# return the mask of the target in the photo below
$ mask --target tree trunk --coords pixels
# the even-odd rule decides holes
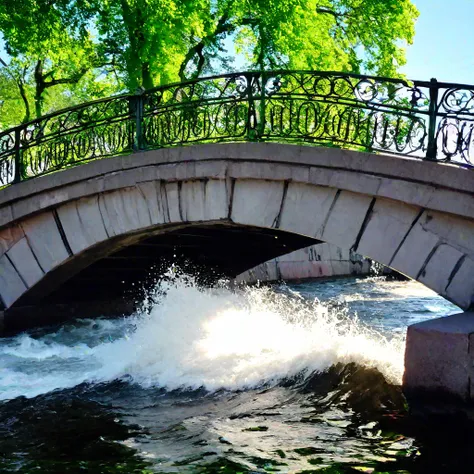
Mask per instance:
[[[45,84],[43,74],[43,65],[42,60],[38,60],[35,69],[34,75],[36,87],[35,88],[35,112],[36,118],[41,117],[42,113],[43,98],[43,94],[45,90]]]
[[[154,84],[152,75],[150,71],[150,66],[149,62],[144,62],[141,69],[142,75],[142,85],[146,90],[150,89],[154,87]]]

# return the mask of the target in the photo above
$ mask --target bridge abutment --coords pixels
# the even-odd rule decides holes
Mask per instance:
[[[405,356],[405,371],[403,381],[403,388],[409,402],[414,401],[415,405],[422,404],[423,410],[428,409],[430,405],[442,402],[457,401],[470,402],[474,401],[474,312],[468,311],[419,323],[408,327]]]

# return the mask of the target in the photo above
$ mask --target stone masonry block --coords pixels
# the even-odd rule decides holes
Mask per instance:
[[[23,238],[15,244],[8,252],[8,256],[11,261],[24,282],[30,288],[42,278],[44,274],[35,257],[30,247],[26,238]]]
[[[461,252],[446,244],[441,244],[436,250],[429,260],[419,278],[419,281],[438,293],[443,296],[446,294],[446,289],[450,282],[450,278],[456,265],[457,265],[463,255]]]
[[[470,384],[474,374],[473,355],[474,347],[469,343],[474,331],[474,313],[467,312],[446,317],[434,319],[413,325],[408,328],[405,357],[405,372],[403,382],[404,391],[408,394],[413,394],[417,392],[445,392],[468,401],[473,395]]]
[[[246,225],[252,225],[269,228],[275,226],[280,210],[283,196],[284,182],[274,181],[242,180],[237,180],[235,184],[232,207],[232,219],[234,222]]]
[[[203,181],[193,181],[183,182],[181,186],[181,202],[183,219],[188,222],[215,220],[223,219],[227,217],[228,211],[228,198],[226,184],[225,180],[213,180]]]
[[[424,229],[420,222],[417,222],[409,231],[406,237],[398,251],[392,258],[391,267],[400,272],[413,278],[416,278],[423,266],[430,253],[439,242],[439,237],[431,232]]]
[[[3,255],[0,259],[0,297],[7,308],[11,306],[27,289],[26,285],[24,283],[6,255]]]
[[[319,233],[322,227],[334,201],[337,191],[336,189],[296,183],[289,183],[280,220],[280,228],[292,232],[312,237]]]
[[[370,196],[362,195],[346,191],[342,191],[335,203],[325,225],[315,237],[324,241],[342,248],[350,249],[354,245],[372,200]]]
[[[41,267],[45,273],[56,267],[69,257],[68,252],[61,237],[58,227],[51,212],[46,212],[30,218],[20,223],[23,230],[28,239],[29,244]]]
[[[72,252],[76,254],[108,238],[100,210],[98,197],[94,196],[81,199],[64,205],[58,208],[57,212]]]
[[[383,264],[389,264],[394,254],[412,225],[419,212],[418,208],[406,205],[396,201],[378,199],[375,204],[367,226],[360,240],[357,252],[367,256]]]

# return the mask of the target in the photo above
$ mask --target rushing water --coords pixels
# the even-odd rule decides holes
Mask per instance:
[[[406,325],[455,312],[457,308],[417,283],[394,281],[377,278],[311,282],[275,287],[249,288],[232,291],[224,288],[198,289],[191,278],[179,277],[162,284],[145,304],[149,310],[131,318],[79,320],[57,327],[35,330],[0,341],[0,472],[48,473],[246,473],[251,472],[396,473],[468,472],[460,467],[471,462],[469,444],[474,440],[469,427],[431,427],[409,415],[400,389]]]

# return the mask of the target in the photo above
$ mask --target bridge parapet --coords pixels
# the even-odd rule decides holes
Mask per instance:
[[[268,71],[227,74],[163,86],[135,95],[120,95],[62,110],[0,133],[0,187],[96,159],[145,150],[199,143],[261,141],[332,145],[366,151],[382,152],[438,161],[448,161],[470,165],[474,154],[474,86],[447,83],[415,81],[331,72],[297,71]]]

